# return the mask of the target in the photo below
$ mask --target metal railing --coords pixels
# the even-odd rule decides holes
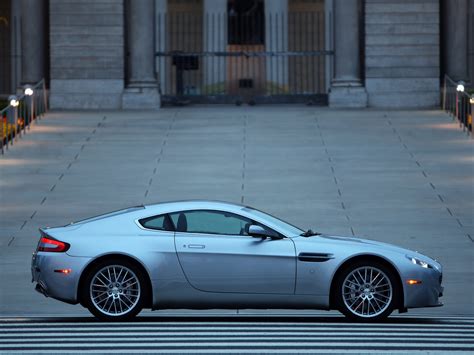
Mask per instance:
[[[452,115],[453,119],[458,121],[460,126],[465,131],[472,136],[472,122],[474,110],[474,92],[471,96],[465,91],[464,82],[456,82],[446,75],[445,74],[442,92],[443,97],[442,100],[442,109]]]
[[[305,12],[265,12],[257,7],[254,12],[242,13],[237,11],[208,13],[176,12],[161,14],[157,17],[157,26],[160,30],[156,48],[156,63],[163,103],[182,103],[186,102],[199,103],[293,103],[298,102],[326,104],[328,76],[326,65],[334,53],[326,41],[325,11],[320,8]]]
[[[38,121],[48,111],[48,98],[44,78],[34,85],[25,87],[23,94],[18,97],[12,94],[9,98],[8,106],[0,110],[0,142],[2,156],[7,149],[24,134],[29,130],[33,121]]]

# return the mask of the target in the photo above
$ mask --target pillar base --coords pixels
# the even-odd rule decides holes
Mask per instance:
[[[151,110],[155,110],[159,109],[161,104],[160,95],[156,86],[154,87],[144,87],[140,88],[136,87],[130,87],[125,89],[122,96],[122,109],[136,109]]]
[[[364,86],[332,86],[329,93],[329,106],[335,108],[362,108],[367,107],[368,100],[367,93]]]

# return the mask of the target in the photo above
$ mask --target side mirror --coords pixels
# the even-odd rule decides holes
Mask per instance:
[[[282,239],[282,237],[274,231],[268,230],[258,225],[250,225],[248,230],[248,234],[253,237],[258,238]]]

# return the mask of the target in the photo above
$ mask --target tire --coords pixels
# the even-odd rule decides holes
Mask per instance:
[[[144,307],[147,290],[145,277],[139,269],[132,263],[128,261],[119,259],[111,259],[101,262],[93,267],[87,275],[85,280],[83,289],[81,291],[84,304],[94,316],[101,320],[108,321],[125,321],[130,320],[136,316]]]
[[[344,269],[339,275],[336,281],[336,289],[335,299],[337,307],[341,313],[351,320],[367,322],[383,320],[391,314],[397,304],[400,294],[397,278],[393,271],[383,264],[375,261],[366,262],[360,261],[352,264]]]

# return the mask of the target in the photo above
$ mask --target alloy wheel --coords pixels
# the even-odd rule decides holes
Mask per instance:
[[[374,266],[361,266],[349,272],[343,281],[341,290],[342,294],[342,299],[346,308],[355,316],[365,318],[374,318],[380,315],[389,309],[391,305],[393,296],[393,287],[390,278],[380,269]]]
[[[140,281],[136,274],[129,268],[123,265],[108,265],[99,270],[92,278],[90,284],[90,299],[93,306],[104,315],[115,317],[123,316],[130,312],[140,301],[141,292]]]

